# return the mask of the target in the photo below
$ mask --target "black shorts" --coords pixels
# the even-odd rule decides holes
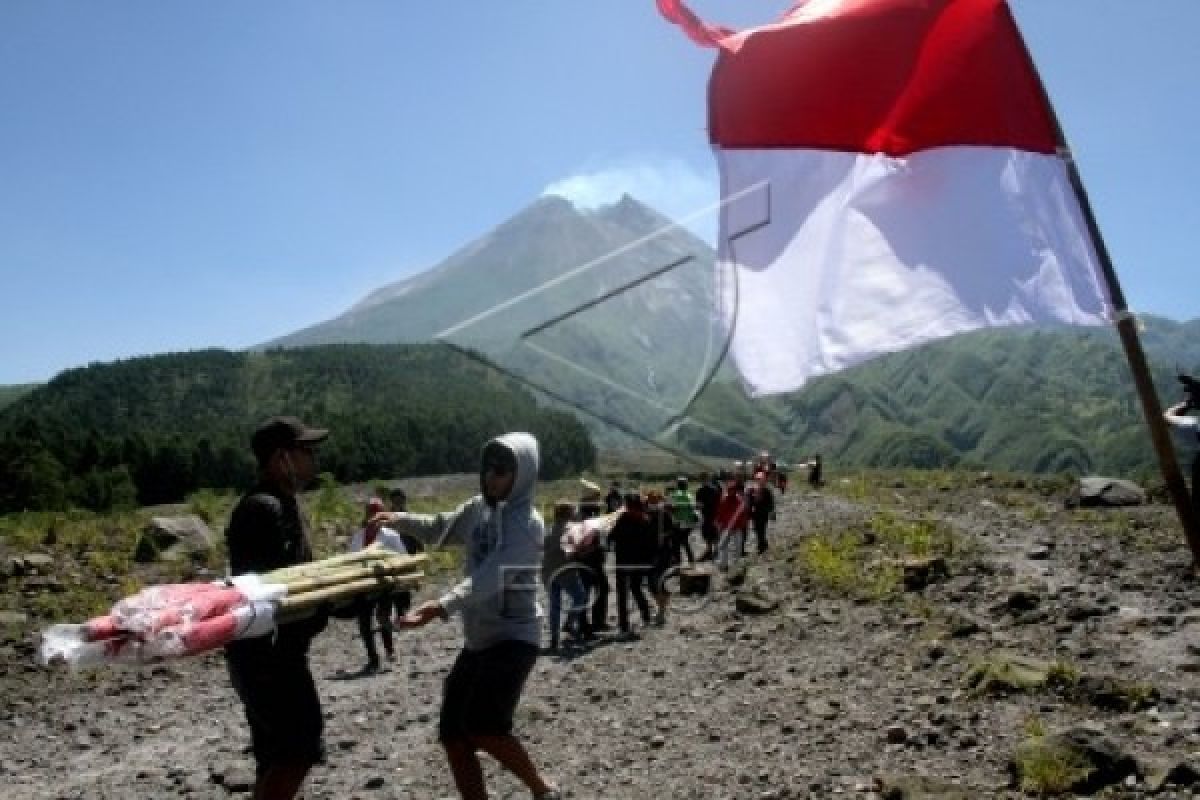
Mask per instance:
[[[260,776],[268,767],[278,764],[301,764],[309,766],[324,761],[324,752],[322,740],[323,721],[319,698],[305,657],[274,660],[226,657],[233,686],[243,704],[251,735],[253,752]]]
[[[504,641],[480,651],[462,650],[446,679],[439,728],[439,741],[444,743],[472,736],[501,736],[510,734],[513,727],[513,716],[525,683],[535,663],[538,653],[538,646],[522,641]]]

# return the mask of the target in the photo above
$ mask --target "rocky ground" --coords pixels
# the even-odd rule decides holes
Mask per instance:
[[[540,658],[518,714],[519,734],[571,798],[1020,797],[1010,781],[1009,762],[1023,740],[1085,725],[1137,762],[1137,772],[1100,791],[1108,797],[1193,797],[1199,790],[1160,783],[1159,770],[1178,763],[1176,782],[1191,781],[1184,764],[1200,749],[1200,612],[1194,611],[1200,585],[1187,576],[1188,557],[1171,510],[1165,505],[1102,511],[1064,511],[1061,495],[976,479],[956,486],[907,486],[903,480],[851,486],[836,482],[824,491],[795,490],[783,496],[768,555],[751,559],[746,586],[779,602],[776,611],[741,614],[729,586],[675,611],[665,627],[645,629],[639,641],[602,640],[588,649]],[[248,795],[252,773],[246,729],[219,656],[137,671],[64,672],[35,666],[32,635],[21,635],[0,647],[0,780],[5,798],[222,798]],[[434,625],[402,636],[398,661],[382,674],[347,680],[364,658],[352,623],[337,621],[315,644],[313,662],[326,712],[327,763],[312,772],[307,798],[435,798],[455,796],[435,735],[440,686],[458,647],[456,625]],[[804,566],[805,541],[832,532],[860,538],[869,550],[872,520],[882,513],[894,520],[919,515],[954,533],[945,576],[935,569],[909,591],[887,594],[832,585]],[[1005,651],[1053,664],[1047,687],[1004,687]],[[528,794],[487,762],[494,797],[523,798]],[[973,667],[1000,664],[990,678]]]

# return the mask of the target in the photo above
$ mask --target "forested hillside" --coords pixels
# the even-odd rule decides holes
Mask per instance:
[[[214,350],[139,358],[67,371],[0,410],[0,511],[62,508],[73,505],[96,509],[177,501],[195,489],[245,486],[254,476],[248,438],[259,420],[274,414],[294,414],[333,431],[320,452],[320,468],[344,482],[476,469],[482,441],[507,430],[531,430],[542,444],[543,476],[552,477],[579,471],[594,463],[595,451],[587,432],[571,414],[541,409],[527,391],[479,363],[438,345],[338,345],[267,353],[236,353]]]
[[[804,451],[834,453],[845,461],[876,466],[946,466],[958,464],[1031,472],[1096,471],[1137,477],[1155,471],[1156,464],[1147,428],[1124,355],[1108,331],[1078,330],[989,331],[955,338],[917,350],[890,356],[839,376],[832,376],[785,400],[786,432]],[[1152,367],[1163,405],[1180,399],[1180,388],[1174,377],[1174,367],[1192,371],[1200,361],[1195,342],[1176,341],[1170,334],[1186,326],[1170,323],[1149,327],[1146,349],[1157,358]],[[1177,356],[1176,364],[1164,363],[1165,352]]]
[[[22,384],[14,385],[0,386],[0,410],[11,404],[24,395],[36,388],[36,384]]]

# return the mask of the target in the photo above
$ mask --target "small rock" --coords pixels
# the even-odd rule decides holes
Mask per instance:
[[[1147,789],[1152,792],[1159,792],[1169,785],[1181,787],[1189,787],[1200,783],[1200,765],[1189,760],[1170,762],[1163,762],[1149,766],[1146,770],[1146,779]]]
[[[773,612],[779,608],[779,601],[769,596],[764,592],[756,590],[749,592],[739,592],[735,597],[735,608],[739,613],[751,615],[759,615]]]
[[[895,778],[885,778],[879,781],[881,787],[880,796],[885,800],[973,800],[982,794],[978,792],[968,793],[964,788],[921,776],[910,776]]]
[[[1035,591],[1028,589],[1018,589],[1011,592],[1008,596],[1005,602],[1005,607],[1010,611],[1016,612],[1031,611],[1038,608],[1041,603],[1041,596]]]
[[[903,576],[903,583],[907,591],[919,591],[934,583],[947,579],[950,575],[946,560],[942,557],[930,557],[928,558],[914,558],[905,560],[902,564]]]

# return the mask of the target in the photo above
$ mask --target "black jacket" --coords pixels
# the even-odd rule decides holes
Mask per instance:
[[[775,504],[773,494],[770,488],[765,486],[761,488],[755,487],[752,492],[746,492],[750,503],[750,516],[755,522],[760,523],[767,521],[775,509]]]
[[[312,561],[313,557],[306,521],[300,513],[296,499],[265,484],[259,484],[241,499],[232,513],[225,537],[232,574],[259,573]],[[295,657],[306,654],[310,640],[324,629],[327,619],[323,614],[278,627],[277,634],[231,642],[226,651],[231,658],[262,659]]]
[[[700,511],[706,521],[710,521],[714,518],[721,492],[719,488],[713,484],[707,482],[696,489],[695,496],[696,504]]]
[[[614,551],[617,565],[650,567],[656,562],[658,553],[658,539],[648,517],[634,512],[624,511],[618,518],[609,535]]]

